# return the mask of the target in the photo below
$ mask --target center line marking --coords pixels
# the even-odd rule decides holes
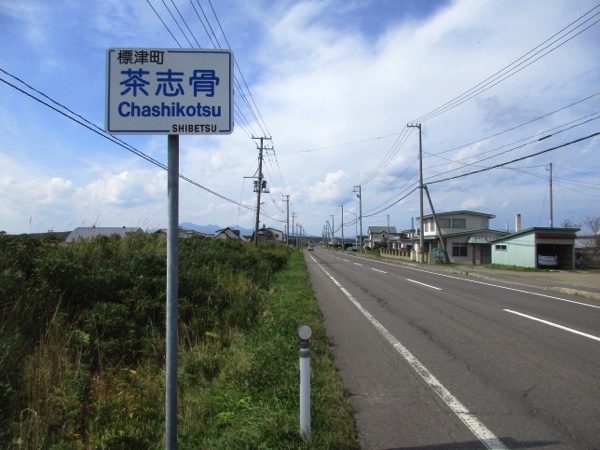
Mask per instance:
[[[421,285],[437,290],[439,290],[441,291],[442,289],[431,285],[420,282],[415,280],[409,279],[407,279],[407,281]]]
[[[393,347],[421,377],[426,383],[443,401],[479,440],[485,447],[491,450],[507,450],[508,448],[472,413],[455,397],[451,394],[431,372],[378,321],[331,275],[327,271],[321,264],[317,262],[319,267],[354,305],[371,324]]]
[[[378,272],[383,273],[384,273],[384,274],[388,272],[385,272],[385,271],[374,268],[372,268],[370,269]]]
[[[600,341],[600,337],[589,334],[572,329],[555,323],[524,314],[519,312],[508,309],[502,309],[506,312],[524,317],[550,326],[558,328],[562,330],[566,331],[585,337],[598,341]]]

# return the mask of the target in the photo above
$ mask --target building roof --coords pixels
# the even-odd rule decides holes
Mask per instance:
[[[493,240],[497,238],[495,237],[488,237],[476,236],[472,236],[467,240],[467,244],[473,244],[477,245],[488,244]]]
[[[458,211],[438,212],[436,214],[437,217],[453,216],[460,215],[469,215],[486,217],[490,219],[497,217],[492,214],[485,213],[467,210],[456,210]],[[433,214],[423,216],[424,219],[432,218]]]
[[[240,230],[234,230],[230,227],[226,227],[226,228],[219,230],[218,229],[215,233],[215,237],[217,237],[218,238],[222,236],[228,239],[240,240],[244,240],[241,236],[240,234]]]
[[[512,239],[529,234],[538,233],[551,233],[556,235],[571,236],[575,239],[576,238],[576,234],[581,228],[565,228],[543,227],[531,227],[518,232],[513,233],[493,240],[492,242],[499,242]]]
[[[395,226],[369,226],[368,229],[368,233],[378,234],[381,233],[397,233]]]
[[[129,233],[143,233],[142,229],[138,227],[78,227],[70,233],[65,242],[75,242],[81,240],[93,239],[98,236],[108,236],[117,235],[124,238]]]

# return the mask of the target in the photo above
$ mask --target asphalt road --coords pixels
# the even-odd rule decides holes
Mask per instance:
[[[600,449],[600,306],[598,301],[506,284],[435,272],[423,267],[409,267],[317,249],[305,255],[316,296],[324,317],[336,365],[345,381],[355,408],[361,446],[365,449],[433,449],[510,448]]]

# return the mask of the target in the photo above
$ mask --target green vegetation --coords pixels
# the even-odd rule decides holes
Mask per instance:
[[[13,240],[0,233],[0,448],[18,449],[158,449],[164,446],[164,400],[166,244],[159,236],[141,234],[122,239],[114,237],[66,245],[50,238]],[[257,249],[243,243],[194,237],[180,241],[178,401],[178,436],[180,449],[275,448],[357,448],[352,410],[346,400],[346,394],[331,361],[327,340],[301,253],[279,245],[263,245]],[[312,443],[303,443],[298,434],[298,345],[295,328],[302,322],[310,323],[314,331],[311,341],[312,367]]]

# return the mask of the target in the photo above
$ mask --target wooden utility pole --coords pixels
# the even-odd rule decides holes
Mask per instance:
[[[260,139],[259,157],[258,179],[255,183],[255,190],[257,193],[257,199],[256,216],[255,223],[254,244],[258,245],[259,240],[258,238],[258,234],[260,222],[260,214],[261,194],[264,190],[264,192],[268,192],[266,189],[266,182],[263,183],[263,179],[262,166],[263,160],[264,140],[271,140],[271,138],[263,137],[257,138],[252,136],[252,139]]]

